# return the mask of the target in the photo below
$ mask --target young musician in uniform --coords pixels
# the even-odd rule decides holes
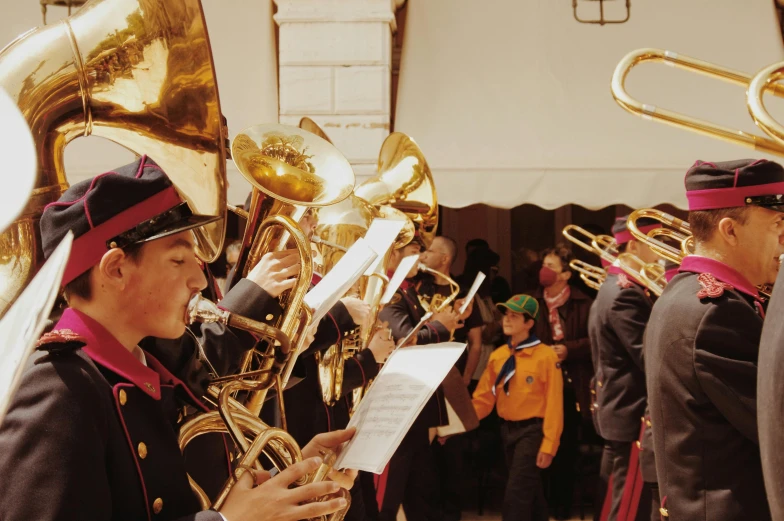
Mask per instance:
[[[408,521],[431,521],[440,520],[440,504],[435,466],[430,448],[430,429],[447,424],[447,414],[442,390],[439,388],[420,414],[406,435],[383,473],[377,480],[377,499],[380,521],[395,521],[401,503]],[[388,323],[396,343],[406,337],[417,325],[425,314],[412,281],[418,271],[416,262],[388,305],[379,312],[379,320]],[[450,309],[435,314],[412,338],[409,344],[424,345],[448,341],[452,333],[458,326],[458,315]],[[387,267],[391,277],[403,258],[413,255],[419,255],[423,245],[419,236],[406,246],[392,250]]]
[[[558,358],[552,347],[541,343],[533,331],[540,314],[538,301],[529,295],[515,295],[505,303],[498,304],[499,309],[504,309],[503,329],[508,338],[507,343],[493,352],[473,396],[473,403],[479,419],[486,417],[495,407],[501,420],[501,435],[509,472],[504,495],[502,521],[547,521],[549,517],[539,470],[548,468],[557,452],[563,427],[563,379]]]
[[[596,400],[594,412],[601,435],[606,441],[602,460],[602,472],[604,480],[612,477],[612,504],[608,521],[621,521],[618,517],[628,472],[637,473],[637,466],[630,469],[631,445],[639,440],[641,429],[640,421],[646,409],[646,386],[643,359],[643,336],[653,303],[651,296],[645,285],[627,274],[617,265],[608,267],[608,276],[599,291],[589,317],[589,332],[595,370],[595,386]],[[627,216],[616,219],[612,231],[619,251],[634,254],[646,263],[657,262],[658,258],[646,245],[634,239],[627,228]],[[642,220],[638,224],[642,230],[647,231],[657,226],[655,222]],[[646,512],[649,501],[646,497],[641,504]]]
[[[761,465],[757,425],[757,361],[765,306],[756,286],[771,283],[776,279],[784,236],[784,216],[781,198],[784,170],[779,164],[764,160],[738,160],[714,163],[698,161],[686,173],[685,184],[690,213],[689,222],[695,245],[695,255],[685,256],[679,270],[653,308],[645,339],[646,373],[657,468],[663,515],[675,520],[706,521],[770,520]]]
[[[185,333],[187,302],[206,285],[190,230],[214,219],[192,215],[162,170],[144,155],[134,163],[74,185],[45,209],[41,221],[44,256],[48,256],[69,229],[76,235],[64,278],[65,293],[69,306],[52,332],[44,336],[30,362],[0,431],[0,464],[5,471],[0,479],[0,516],[4,521],[76,519],[103,520],[140,519],[224,521],[283,519],[292,521],[338,510],[346,505],[340,499],[300,504],[353,482],[353,473],[331,473],[336,482],[325,482],[289,489],[292,482],[318,467],[320,450],[335,447],[352,435],[345,431],[319,436],[302,450],[306,460],[269,479],[269,473],[244,472],[220,511],[202,511],[189,485],[178,443],[177,411],[181,402],[204,408],[187,386],[137,345],[146,337],[177,339]]]

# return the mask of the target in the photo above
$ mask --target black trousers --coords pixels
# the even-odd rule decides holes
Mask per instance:
[[[605,442],[604,451],[602,457],[601,470],[602,478],[608,480],[612,475],[612,504],[609,516],[607,521],[617,521],[617,515],[620,507],[627,475],[629,470],[631,448],[632,442],[608,441]]]
[[[558,451],[550,467],[543,472],[544,481],[548,484],[547,491],[548,504],[556,519],[566,519],[570,517],[574,494],[576,474],[576,467],[580,441],[579,437],[582,418],[580,413],[576,408],[577,399],[573,385],[565,381],[563,396],[564,424]]]
[[[661,515],[659,511],[660,505],[660,495],[658,485],[658,483],[650,483],[646,482],[644,486],[648,489],[650,496],[650,510],[646,512],[648,515],[647,519],[651,521],[661,521]],[[641,510],[643,506],[642,502],[644,498],[641,498],[640,508]],[[637,519],[640,519],[639,515]]]
[[[420,428],[415,422],[390,460],[383,499],[379,511],[379,521],[395,521],[399,507],[402,503],[407,521],[440,521],[440,502],[437,475],[427,428]]]
[[[444,444],[435,441],[432,446],[439,477],[440,491],[442,502],[442,521],[460,521],[464,503],[463,499],[467,491],[465,480],[466,476],[465,453],[467,449],[469,440],[465,435],[456,435],[447,439]]]
[[[536,465],[536,461],[543,437],[543,423],[541,419],[532,419],[518,422],[502,421],[501,432],[508,470],[508,477],[503,502],[502,521],[547,521],[549,517],[540,474],[540,470]]]

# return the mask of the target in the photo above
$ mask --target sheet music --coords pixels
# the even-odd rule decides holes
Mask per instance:
[[[397,220],[376,218],[372,221],[370,226],[364,237],[370,246],[376,252],[378,256],[374,262],[368,268],[364,275],[369,276],[376,270],[378,266],[383,260],[387,252],[392,245],[405,224],[404,221]]]
[[[349,422],[348,427],[356,426],[357,431],[353,439],[344,445],[337,459],[335,469],[351,468],[381,474],[408,431],[424,407],[466,347],[464,343],[450,342],[423,346],[413,346],[394,351],[387,361]]]
[[[306,294],[304,301],[313,311],[312,325],[316,325],[363,274],[367,268],[378,256],[368,243],[361,237],[354,243],[324,278]]]
[[[403,259],[402,259],[397,269],[390,280],[381,299],[380,304],[385,305],[389,303],[392,297],[405,279],[407,275],[412,268],[419,260],[419,255],[412,255]]]
[[[0,423],[3,417],[20,380],[28,357],[33,350],[43,331],[59,291],[61,282],[69,256],[74,236],[70,231],[63,239],[40,270],[0,321],[0,338],[4,340],[0,345]]]
[[[478,272],[476,277],[467,295],[466,296],[462,305],[458,310],[458,314],[461,315],[465,312],[469,304],[473,298],[476,294],[479,288],[486,277],[486,275],[482,272]]]

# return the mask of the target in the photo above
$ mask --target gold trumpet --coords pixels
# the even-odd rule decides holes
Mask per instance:
[[[630,52],[617,65],[612,78],[611,87],[613,97],[620,106],[631,113],[679,128],[695,132],[763,152],[784,156],[784,142],[779,141],[779,137],[784,137],[784,129],[767,112],[762,101],[762,92],[769,91],[780,97],[784,97],[784,85],[774,83],[777,79],[782,77],[782,64],[770,66],[753,78],[748,74],[669,51],[658,49],[646,48]],[[632,68],[644,62],[661,62],[735,84],[748,89],[748,107],[755,121],[765,132],[777,138],[776,140],[719,125],[641,102],[633,97],[626,91],[625,80]]]
[[[599,290],[606,279],[607,275],[606,271],[596,266],[578,259],[573,259],[570,263],[570,268],[579,274],[580,278],[590,287],[595,290]]]
[[[619,265],[629,274],[633,276],[638,280],[646,285],[651,292],[658,297],[661,295],[666,286],[665,271],[663,267],[656,263],[645,263],[638,257],[629,253],[622,253],[618,255]]]
[[[93,135],[107,138],[137,153],[149,155],[165,171],[195,214],[225,216],[226,194],[225,170],[227,133],[221,111],[208,34],[199,0],[174,0],[160,3],[146,0],[93,0],[68,19],[23,34],[0,51],[0,85],[22,111],[33,135],[38,162],[34,190],[23,213],[0,238],[0,278],[6,283],[0,290],[0,316],[16,298],[42,264],[41,239],[38,224],[45,205],[58,199],[68,186],[64,164],[65,146],[78,137]],[[223,219],[195,230],[199,255],[206,263],[216,259],[222,248],[225,224]]]
[[[300,258],[301,268],[294,288],[280,299],[285,310],[277,325],[294,343],[292,358],[280,379],[279,395],[286,385],[298,353],[306,337],[305,331],[309,325],[311,312],[304,303],[304,297],[312,282],[312,256],[309,241],[297,223],[308,209],[330,205],[344,200],[351,192],[354,182],[353,170],[348,162],[332,144],[314,134],[296,127],[274,124],[266,124],[248,128],[236,136],[232,143],[232,157],[240,172],[253,186],[247,223],[232,284],[249,273],[265,253],[284,249],[290,238],[295,243]],[[256,359],[259,353],[255,348],[247,354],[241,365],[241,372],[260,371],[259,375],[269,375],[269,358]],[[269,385],[249,394],[246,407],[256,416],[260,413]]]
[[[614,238],[608,235],[597,235],[593,234],[581,227],[573,224],[565,226],[562,232],[563,236],[568,240],[589,252],[597,255],[604,261],[609,264],[613,264],[617,259],[618,254]]]
[[[212,504],[203,489],[189,476],[189,481],[203,508],[219,509],[223,505],[233,486],[248,469],[263,470],[259,458],[263,453],[279,471],[302,460],[301,451],[293,437],[284,430],[270,427],[230,395],[242,391],[255,393],[268,391],[271,381],[280,383],[280,377],[291,356],[291,344],[287,335],[280,329],[223,310],[197,293],[189,303],[186,314],[186,322],[218,323],[244,330],[269,339],[268,347],[262,356],[270,362],[260,364],[275,378],[263,380],[259,378],[259,371],[214,379],[208,389],[208,397],[216,406],[216,410],[200,414],[187,422],[180,428],[179,443],[182,451],[195,438],[204,434],[229,432],[239,454],[236,469]],[[325,480],[334,463],[335,453],[326,454],[322,465],[315,471],[296,484],[301,485]],[[340,521],[344,518],[351,500],[350,494],[342,488],[338,493],[318,499],[326,500],[341,496],[347,500],[347,507],[324,518],[320,521]],[[282,400],[280,391],[277,396]]]

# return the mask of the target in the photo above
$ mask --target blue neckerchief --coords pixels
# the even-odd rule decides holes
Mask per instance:
[[[512,351],[512,353],[504,363],[500,371],[492,388],[493,395],[496,395],[496,389],[499,383],[503,382],[504,391],[508,397],[509,393],[509,383],[515,373],[516,369],[515,354],[519,351],[541,344],[541,342],[534,333],[530,333],[528,338],[516,346]],[[507,341],[507,345],[511,345],[511,337]]]

